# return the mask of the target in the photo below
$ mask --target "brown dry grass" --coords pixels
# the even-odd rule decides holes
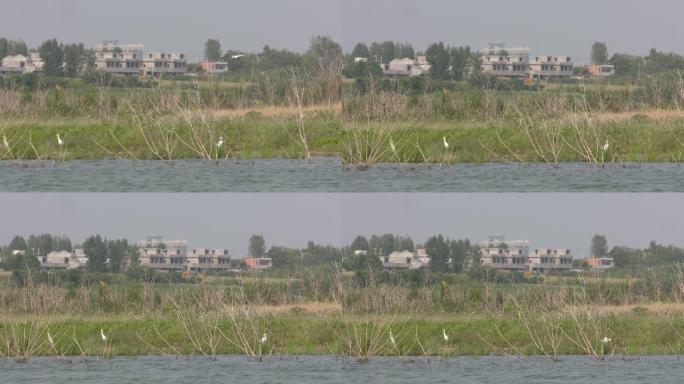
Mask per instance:
[[[298,108],[287,106],[263,106],[265,107],[233,109],[221,109],[212,111],[213,118],[237,118],[244,117],[250,113],[258,113],[264,116],[273,118],[276,117],[289,117],[298,115],[299,111]],[[340,102],[335,104],[323,104],[303,107],[304,113],[309,114],[325,113],[340,114],[342,110],[342,105]]]

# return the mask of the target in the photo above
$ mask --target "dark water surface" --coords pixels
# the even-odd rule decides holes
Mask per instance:
[[[403,363],[398,359],[376,359],[367,364],[360,364],[327,356],[293,357],[260,363],[248,362],[244,356],[220,356],[217,361],[196,357],[191,358],[155,357],[145,357],[115,358],[111,360],[93,360],[85,362],[76,359],[71,363],[60,362],[51,358],[36,358],[23,365],[7,359],[0,360],[0,382],[5,383],[161,383],[169,384],[182,383],[202,384],[207,383],[458,383],[618,383],[622,384],[641,383],[676,383],[684,381],[684,362],[672,356],[650,356],[627,362],[618,358],[605,361],[596,361],[584,356],[567,356],[557,363],[541,357],[526,359],[514,357],[467,357],[455,358],[448,362],[435,360],[428,364],[424,362]]]
[[[52,162],[0,161],[0,191],[9,192],[277,192],[684,192],[684,165],[669,163],[628,164],[601,169],[580,163],[566,163],[557,168],[544,164],[503,164],[499,163],[446,165],[442,166],[379,164],[366,171],[342,165],[339,158],[318,158],[311,161],[274,159],[237,161],[233,160],[224,161],[219,164],[198,160],[181,160],[173,162],[114,160]]]

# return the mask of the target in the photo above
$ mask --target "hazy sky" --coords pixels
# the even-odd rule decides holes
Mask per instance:
[[[357,41],[393,40],[410,42],[420,51],[430,42],[440,40],[452,45],[469,45],[478,49],[492,42],[507,42],[509,46],[528,45],[538,54],[572,55],[578,63],[587,58],[590,46],[595,40],[606,41],[611,52],[647,53],[651,47],[669,51],[684,52],[684,25],[681,21],[684,5],[682,0],[580,0],[566,1],[544,0],[490,0],[486,1],[432,0],[183,0],[148,1],[130,0],[50,0],[6,1],[1,5],[0,36],[25,39],[30,46],[37,46],[42,40],[53,36],[68,42],[79,41],[91,46],[105,39],[144,43],[149,50],[182,50],[192,57],[201,57],[203,44],[209,36],[219,38],[225,48],[259,51],[264,44],[299,51],[305,50],[311,36],[318,34],[331,36],[350,50]]]
[[[113,238],[126,238],[135,243],[148,235],[163,235],[168,239],[184,238],[196,247],[229,248],[235,257],[245,256],[249,236],[255,233],[264,234],[268,246],[273,245],[304,247],[309,239],[319,243],[336,245],[349,244],[358,233],[365,235],[387,233],[410,235],[416,242],[424,242],[429,235],[440,233],[452,238],[468,238],[474,241],[486,239],[488,235],[505,235],[510,239],[527,238],[533,247],[569,247],[579,255],[587,255],[591,236],[597,233],[606,234],[611,246],[615,244],[646,248],[650,240],[684,247],[684,195],[680,194],[234,194],[0,194],[3,220],[0,220],[0,243],[7,244],[15,234],[48,233],[69,235],[76,244],[91,234],[98,233]]]

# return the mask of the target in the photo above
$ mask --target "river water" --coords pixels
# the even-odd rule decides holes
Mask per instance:
[[[504,163],[437,165],[413,165],[379,164],[366,171],[346,166],[337,158],[318,158],[311,161],[274,159],[261,160],[223,161],[218,164],[199,160],[181,160],[173,162],[114,160],[53,162],[23,161],[0,161],[0,191],[5,192],[321,192],[605,192],[684,192],[684,165],[669,163],[628,164],[601,169],[581,163],[566,163],[557,168],[544,164],[516,164]]]
[[[328,356],[288,357],[259,363],[247,361],[244,356],[220,356],[214,361],[198,357],[183,358],[147,356],[143,357],[119,357],[109,360],[91,360],[86,362],[76,359],[70,363],[60,362],[52,358],[35,358],[22,365],[8,359],[0,359],[0,382],[5,383],[160,383],[168,384],[183,383],[201,384],[210,383],[396,383],[615,383],[625,384],[638,383],[676,383],[684,381],[684,362],[673,356],[650,356],[629,361],[617,358],[602,361],[595,361],[585,356],[568,356],[555,363],[544,357],[529,358],[507,357],[458,357],[447,362],[436,359],[428,364],[421,360],[414,362],[403,362],[397,358],[376,359],[367,364],[361,364]]]

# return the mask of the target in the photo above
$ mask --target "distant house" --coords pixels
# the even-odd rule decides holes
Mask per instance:
[[[263,258],[244,258],[243,261],[249,269],[259,271],[268,269],[273,266],[271,258],[261,257]]]
[[[426,249],[418,249],[415,251],[395,251],[386,256],[381,256],[382,267],[387,270],[407,269],[411,270],[425,268],[428,266],[430,259],[425,250]]]
[[[532,59],[530,55],[531,49],[526,47],[505,48],[504,44],[494,44],[480,51],[481,72],[495,76],[509,78],[527,78],[535,80],[545,80],[549,78],[570,77],[574,74],[574,65],[571,57],[565,56],[537,56]]]
[[[530,272],[544,273],[551,271],[569,271],[572,267],[573,257],[569,249],[547,249],[535,249],[529,256],[529,268]]]
[[[603,270],[610,269],[614,267],[614,259],[612,258],[589,258],[585,260],[587,264],[588,265],[594,270]]]
[[[95,67],[100,70],[114,74],[125,75],[138,76],[142,73],[143,65],[144,46],[141,44],[120,44],[116,41],[107,41],[95,47]]]
[[[530,63],[530,76],[532,79],[545,80],[549,78],[566,77],[571,77],[574,73],[574,65],[571,57],[565,56],[536,56]]]
[[[227,249],[216,249],[196,248],[189,252],[187,256],[187,268],[190,272],[203,273],[210,271],[226,271],[230,269],[231,258]]]
[[[51,252],[39,259],[41,268],[45,270],[68,270],[82,268],[86,267],[88,259],[83,250],[84,249],[75,249],[72,251],[61,251]]]
[[[390,77],[411,77],[426,76],[430,74],[431,65],[430,65],[425,56],[418,56],[414,59],[409,58],[395,59],[386,64],[382,64],[381,67],[384,75]]]
[[[28,57],[21,55],[11,55],[3,58],[0,67],[0,73],[19,74],[38,72],[43,71],[44,63],[38,53],[31,53]]]
[[[218,74],[227,72],[229,68],[227,62],[212,62],[207,61],[199,63],[203,71],[208,74]]]
[[[506,240],[501,236],[492,236],[487,240],[480,243],[480,261],[481,265],[499,270],[514,272],[522,272],[543,273],[551,271],[566,271],[571,269],[572,265],[573,257],[569,249],[536,249],[530,252],[529,244],[529,240]]]
[[[186,240],[163,240],[163,238],[158,236],[151,236],[138,244],[138,254],[140,265],[158,270],[167,271],[203,273],[210,271],[226,271],[230,269],[230,264],[231,258],[227,249],[218,249],[196,248],[188,251],[188,244]]]
[[[151,53],[147,53],[144,57],[143,62],[144,75],[157,78],[163,75],[181,75],[186,73],[187,69],[187,60],[184,53],[176,53],[155,52]]]
[[[615,65],[588,65],[584,67],[591,77],[601,78],[603,77],[607,77],[611,76],[615,74]]]

